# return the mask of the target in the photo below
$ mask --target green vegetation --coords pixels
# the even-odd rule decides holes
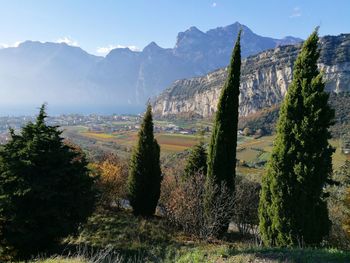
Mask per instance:
[[[233,192],[234,190],[236,156],[237,136],[238,110],[239,104],[240,71],[241,69],[241,56],[240,39],[241,31],[239,31],[235,46],[233,50],[231,61],[228,70],[228,76],[220,96],[213,130],[211,140],[209,147],[208,161],[207,190],[207,206],[210,206],[211,201],[216,198],[216,193],[209,189],[213,186],[219,186],[218,192],[222,191],[221,187],[226,187],[228,191]],[[229,222],[220,222],[222,228],[218,234],[220,235],[226,232],[229,224]],[[215,208],[207,207],[207,212],[216,213]]]
[[[95,199],[94,179],[90,177],[85,156],[80,150],[63,142],[60,131],[55,127],[45,125],[46,112],[43,104],[35,123],[28,123],[17,136],[11,129],[11,139],[0,151],[0,248],[4,249],[0,255],[0,261],[13,258],[11,257],[25,258],[43,251],[53,246],[57,240],[77,231],[80,224],[84,222],[93,211]]]
[[[93,250],[97,254],[105,255],[107,259],[111,255],[120,260],[110,261],[106,260],[106,262],[124,262],[128,260],[132,262],[226,262],[268,262],[275,263],[279,262],[312,263],[348,262],[350,259],[350,252],[334,249],[318,249],[308,248],[298,249],[258,247],[253,244],[240,239],[237,235],[233,235],[229,240],[223,241],[217,241],[212,244],[200,241],[187,236],[168,225],[166,221],[157,217],[150,219],[135,217],[129,212],[125,211],[103,211],[92,216],[80,233],[65,240],[64,246],[72,248],[71,253],[72,257],[58,256],[53,256],[46,258],[39,259],[32,262],[49,263],[60,263],[64,262],[71,263],[87,263],[91,257],[94,257],[94,253],[87,253]],[[109,253],[103,253],[108,248]]]
[[[207,174],[207,156],[206,149],[202,140],[200,143],[194,146],[187,160],[187,163],[184,172],[184,176],[185,178],[189,178],[194,175],[198,173],[205,175]]]
[[[318,43],[318,34],[316,30],[304,43],[301,51],[295,63],[293,81],[282,105],[277,130],[277,136],[267,170],[262,183],[262,191],[259,210],[260,232],[262,239],[266,245],[279,246],[318,245],[329,232],[330,224],[328,216],[327,205],[323,197],[323,189],[332,172],[332,161],[331,157],[334,150],[329,144],[330,133],[328,129],[334,116],[334,111],[329,108],[328,101],[329,96],[324,90],[324,84],[322,77],[317,68],[317,60],[319,56]]]
[[[154,214],[160,194],[161,173],[160,164],[160,149],[158,144],[153,135],[153,129],[152,110],[150,105],[148,105],[139,133],[139,137],[137,145],[131,157],[129,169],[130,169],[128,183],[129,194],[128,197],[134,213],[135,215],[150,216]]]

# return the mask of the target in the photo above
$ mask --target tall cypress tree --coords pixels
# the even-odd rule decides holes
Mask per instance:
[[[323,194],[323,189],[330,176],[332,168],[331,157],[334,150],[327,141],[331,137],[328,130],[334,116],[334,112],[328,105],[328,95],[324,90],[325,85],[316,64],[319,57],[318,40],[318,33],[316,29],[304,43],[296,61],[294,67],[293,81],[283,102],[277,127],[277,134],[271,157],[269,161],[267,171],[263,179],[261,196],[259,208],[260,232],[265,245],[284,246],[293,246],[305,244],[318,244],[329,231],[330,223],[326,203]]]
[[[134,150],[130,163],[130,171],[128,181],[129,199],[130,203],[133,208],[133,212],[135,215],[150,216],[154,214],[160,195],[161,174],[160,163],[160,148],[154,136],[153,131],[152,108],[148,105],[138,136],[139,136],[137,145]]]
[[[222,90],[217,109],[211,140],[209,147],[208,162],[207,185],[208,189],[215,185],[220,192],[220,187],[224,184],[233,194],[234,188],[236,157],[237,135],[238,112],[239,102],[240,70],[241,70],[241,51],[240,42],[241,30],[238,34],[228,69],[228,73],[226,81]],[[207,213],[215,213],[215,208],[210,207],[210,203],[216,194],[208,190],[207,201]],[[227,231],[229,222],[221,222],[222,226],[221,234]]]

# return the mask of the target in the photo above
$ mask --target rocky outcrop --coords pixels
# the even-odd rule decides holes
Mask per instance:
[[[259,110],[279,103],[284,97],[291,82],[294,62],[300,49],[300,45],[283,46],[272,49],[247,58],[242,61],[242,68],[240,94],[240,106],[239,111],[241,116],[245,116]],[[215,112],[221,89],[224,83],[226,76],[226,68],[222,68],[206,75],[205,76],[175,81],[172,85],[156,98],[152,101],[154,113],[157,115],[164,116],[191,113],[206,117],[210,116]],[[342,34],[338,36],[326,36],[320,39],[321,54],[318,65],[321,71],[323,71],[327,90],[335,92],[350,91],[350,34]]]

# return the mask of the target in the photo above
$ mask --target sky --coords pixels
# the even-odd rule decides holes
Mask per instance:
[[[153,40],[162,47],[174,47],[178,33],[194,26],[204,31],[221,26],[226,26],[237,21],[247,26],[259,35],[277,38],[288,36],[293,36],[305,39],[316,26],[320,26],[320,35],[336,35],[342,33],[350,33],[350,0],[239,0],[97,0],[0,0],[0,48],[16,46],[21,42],[28,40],[47,42],[65,42],[74,46],[79,46],[91,54],[100,55],[106,55],[110,49],[117,47],[129,47],[134,50],[141,50]]]

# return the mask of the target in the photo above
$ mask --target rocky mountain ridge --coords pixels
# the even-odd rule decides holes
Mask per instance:
[[[280,103],[287,91],[288,87],[291,82],[294,62],[300,49],[300,44],[295,45],[283,46],[268,50],[260,53],[256,55],[250,56],[242,61],[242,68],[240,94],[240,106],[239,111],[241,116],[246,116],[267,107]],[[226,68],[225,67],[200,77],[179,80],[174,82],[170,87],[152,101],[154,111],[157,116],[166,116],[190,113],[205,117],[211,116],[216,111],[216,107],[222,87],[226,78]],[[323,71],[327,90],[338,93],[345,91],[350,91],[350,34],[342,34],[338,36],[325,36],[320,39],[320,44],[321,54],[318,65],[321,71]]]

